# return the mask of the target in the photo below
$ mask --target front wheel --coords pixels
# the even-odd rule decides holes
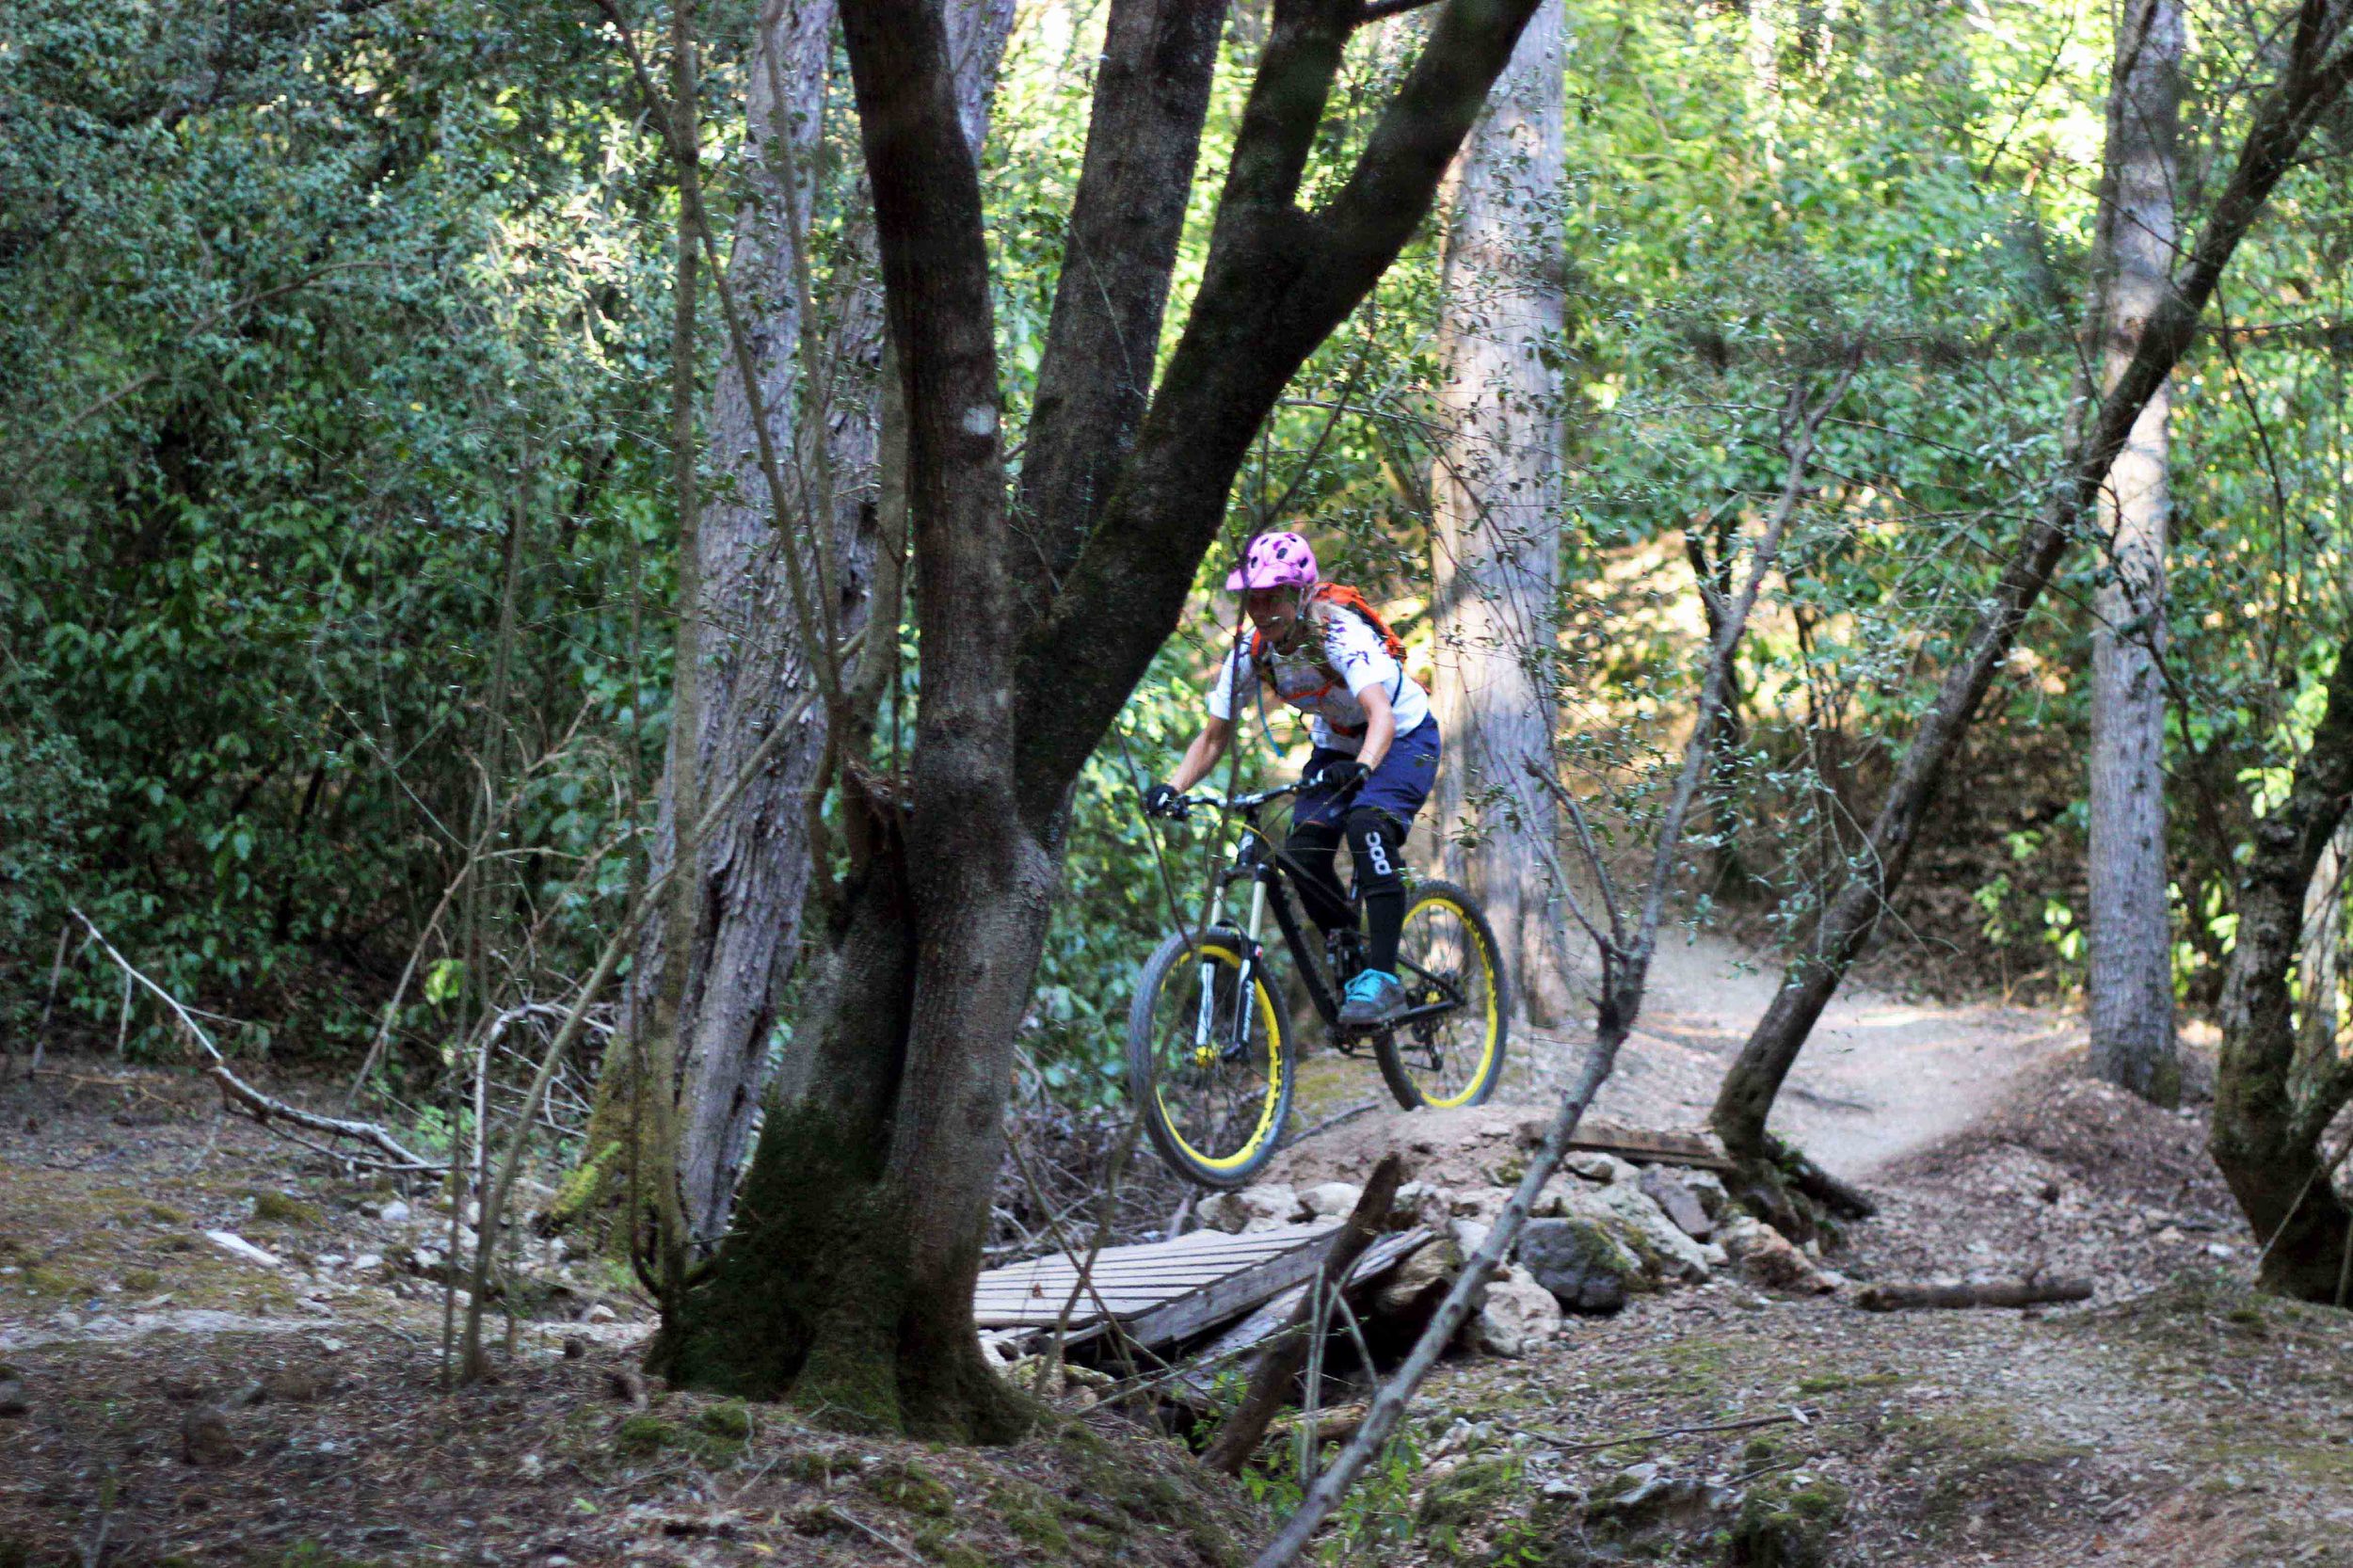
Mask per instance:
[[[1497,941],[1481,906],[1465,889],[1444,881],[1428,881],[1413,888],[1403,922],[1398,968],[1404,991],[1402,1021],[1379,1032],[1374,1042],[1377,1060],[1392,1095],[1406,1110],[1481,1105],[1493,1093],[1501,1076],[1508,1033],[1510,1000]]]
[[[1288,1113],[1293,1087],[1289,1036],[1262,968],[1253,966],[1246,999],[1241,983],[1243,942],[1234,932],[1214,931],[1196,940],[1179,933],[1165,938],[1144,968],[1128,1023],[1128,1091],[1158,1153],[1175,1170],[1202,1185],[1228,1189],[1242,1186],[1273,1157]]]

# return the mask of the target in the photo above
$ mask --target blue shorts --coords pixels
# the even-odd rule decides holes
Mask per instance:
[[[1433,789],[1441,759],[1441,736],[1434,717],[1430,717],[1410,732],[1396,738],[1382,761],[1360,789],[1337,797],[1330,791],[1311,790],[1301,792],[1293,817],[1294,826],[1322,824],[1339,826],[1346,812],[1360,807],[1372,807],[1392,818],[1401,832],[1407,829]],[[1310,777],[1330,762],[1351,759],[1352,753],[1319,746],[1311,754],[1305,776]]]

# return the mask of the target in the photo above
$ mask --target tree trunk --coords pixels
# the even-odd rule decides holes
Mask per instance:
[[[1562,173],[1562,24],[1559,0],[1547,0],[1529,22],[1492,101],[1452,173],[1439,343],[1441,420],[1449,432],[1433,465],[1434,710],[1450,755],[1435,791],[1446,875],[1467,884],[1486,904],[1528,1020],[1547,1027],[1567,1016],[1572,985],[1557,966],[1556,908],[1545,896],[1544,865],[1558,830],[1554,804],[1525,771],[1530,758],[1549,767],[1556,713],[1561,362],[1565,331],[1559,188]]]
[[[849,774],[841,807],[856,871],[802,1034],[809,1047],[770,1112],[733,1228],[707,1272],[666,1309],[650,1359],[678,1381],[763,1397],[790,1394],[839,1422],[970,1439],[1011,1436],[1022,1411],[980,1357],[970,1307],[999,1158],[1015,1040],[1044,933],[1067,790],[1180,612],[1253,433],[1307,355],[1354,309],[1417,227],[1535,0],[1449,0],[1341,191],[1314,215],[1296,205],[1299,183],[1349,35],[1362,20],[1358,0],[1280,0],[1246,107],[1191,320],[1148,412],[1135,399],[1067,399],[1074,472],[1100,472],[1090,454],[1127,451],[1105,498],[1008,524],[988,273],[976,167],[957,138],[939,11],[922,0],[845,0],[843,12],[905,407],[923,694],[911,764],[912,807]],[[1191,182],[1199,128],[1144,113],[1088,158],[1069,232],[1106,239],[1101,286],[1115,295],[1095,332],[1154,315],[1136,304],[1174,266],[1176,223],[1160,235],[1151,216],[1182,205],[1158,200],[1116,207],[1130,159],[1182,187]],[[1185,17],[1193,0],[1115,0],[1107,38],[1198,88],[1150,96],[1156,105],[1205,102],[1215,54]],[[1041,558],[1073,563],[1031,623],[1010,586]],[[1074,367],[1115,363],[1100,339],[1070,352]],[[1107,70],[1098,85],[1096,133],[1105,128],[1102,93],[1139,78]],[[1047,355],[1066,327],[1058,305]],[[1112,217],[1137,215],[1126,238]]]
[[[2223,269],[2321,114],[2342,97],[2353,59],[2335,50],[2344,26],[2342,10],[2310,0],[2300,8],[2287,67],[2257,109],[2234,167],[2176,283],[2157,303],[2134,350],[2081,439],[2073,441],[2050,498],[2015,549],[1900,760],[1863,852],[1824,906],[1805,952],[1788,966],[1781,986],[1725,1079],[1710,1118],[1729,1152],[1756,1176],[1770,1170],[1767,1121],[1780,1086],[1849,968],[1865,946],[1887,902],[1901,883],[1924,815],[1985,691],[2055,570],[2141,411],[2186,351]]]
[[[2353,863],[2353,823],[2340,825],[2322,853],[2304,901],[2298,976],[2298,1059],[2311,1062],[2335,1052],[2340,1016],[2339,990],[2344,936],[2345,880],[2348,865]]]
[[[835,628],[844,640],[865,626],[877,607],[896,624],[897,562],[882,562],[880,377],[886,341],[871,220],[854,218],[840,276],[852,280],[823,324],[808,320],[807,260],[796,252],[818,194],[811,174],[824,121],[835,17],[834,0],[785,0],[763,8],[746,89],[751,143],[728,275],[752,328],[758,397],[727,357],[713,394],[709,464],[715,480],[700,528],[704,620],[700,776],[729,777],[761,741],[783,708],[816,682],[808,641],[792,610],[776,557],[781,548],[810,549],[806,519],[825,515],[835,561]],[[770,764],[700,848],[694,937],[679,1002],[676,1172],[694,1249],[706,1252],[723,1232],[772,1062],[780,994],[794,963],[812,864],[809,805],[831,740],[828,714],[813,702]],[[1011,17],[1011,0],[975,0],[949,11],[961,123],[977,143]],[[616,1048],[655,1019],[655,992],[670,934],[649,921],[623,1000]],[[766,416],[775,446],[799,454],[791,471],[808,479],[785,499],[796,537],[779,538],[778,509],[760,467],[755,414]],[[658,873],[674,855],[677,778],[665,776],[652,861]],[[623,1079],[607,1084],[605,1102],[626,1109]]]
[[[2348,1225],[2353,1218],[2324,1170],[2323,1135],[2353,1089],[2353,1068],[2330,1051],[2317,1061],[2299,1056],[2288,978],[2297,956],[2306,897],[2325,848],[2345,820],[2353,783],[2353,637],[2343,644],[2312,745],[2297,763],[2287,800],[2256,823],[2252,852],[2238,884],[2236,935],[2219,1012],[2223,1036],[2209,1147],[2265,1253],[2258,1283],[2305,1300],[2342,1303]]]
[[[2109,538],[2111,574],[2098,591],[2089,784],[2089,976],[2090,1071],[2161,1105],[2178,1101],[2180,1072],[2175,1049],[2163,760],[2166,700],[2159,668],[2166,622],[2165,565],[2168,528],[2169,382],[2161,384],[2138,416],[2101,493],[2101,531]],[[2169,283],[2177,241],[2175,197],[2184,24],[2178,0],[2143,0],[2118,42],[2109,126],[2111,177],[2102,222],[2105,382],[2118,380]]]

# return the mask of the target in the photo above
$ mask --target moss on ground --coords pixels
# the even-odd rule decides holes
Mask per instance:
[[[312,1205],[270,1189],[255,1189],[250,1195],[253,1218],[258,1222],[280,1224],[309,1225],[319,1224],[321,1212]]]
[[[952,1490],[916,1460],[910,1459],[881,1463],[865,1468],[861,1474],[862,1484],[878,1497],[904,1512],[936,1517],[947,1517],[954,1512],[956,1499]]]
[[[1058,1512],[1054,1498],[1041,1488],[1010,1476],[996,1482],[988,1492],[990,1512],[1025,1544],[1060,1559],[1068,1553],[1070,1542]]]
[[[1433,1482],[1423,1494],[1416,1514],[1418,1526],[1431,1530],[1456,1529],[1497,1517],[1514,1497],[1522,1467],[1515,1459],[1470,1460]]]
[[[1845,1489],[1824,1480],[1791,1490],[1763,1484],[1748,1493],[1725,1541],[1727,1562],[1740,1568],[1822,1568],[1830,1562],[1829,1540],[1847,1511],[1849,1498]]]

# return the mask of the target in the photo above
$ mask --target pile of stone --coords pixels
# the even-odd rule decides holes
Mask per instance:
[[[1634,1295],[1706,1283],[1721,1271],[1736,1270],[1752,1283],[1775,1289],[1824,1294],[1844,1283],[1774,1229],[1738,1210],[1712,1171],[1659,1165],[1639,1166],[1611,1153],[1579,1152],[1543,1188],[1510,1259],[1489,1283],[1482,1306],[1464,1325],[1466,1348],[1500,1355],[1522,1356],[1559,1331],[1567,1314],[1614,1314]],[[1435,1238],[1383,1282],[1375,1311],[1392,1320],[1418,1313],[1426,1321],[1465,1258],[1484,1241],[1513,1192],[1500,1181],[1450,1187],[1417,1178],[1401,1187],[1389,1222],[1394,1229],[1421,1226]],[[1362,1192],[1358,1186],[1335,1179],[1302,1188],[1275,1181],[1213,1196],[1198,1211],[1205,1225],[1246,1235],[1315,1218],[1345,1216]]]

